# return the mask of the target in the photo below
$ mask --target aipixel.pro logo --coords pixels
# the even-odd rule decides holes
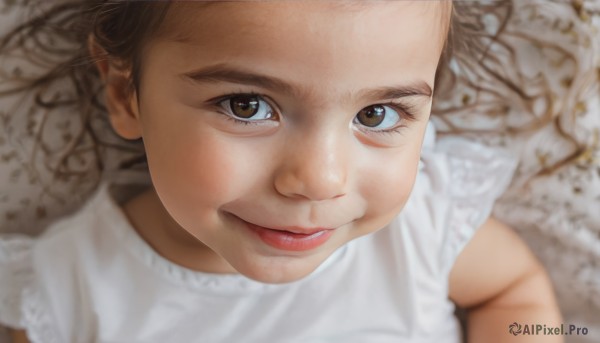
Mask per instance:
[[[521,324],[514,321],[508,328],[509,333],[515,336],[522,335],[587,335],[589,331],[587,327],[581,327],[574,325],[570,324],[568,325],[564,324],[560,324],[560,326],[549,326],[545,324]]]
[[[513,322],[513,323],[509,325],[509,332],[515,336],[521,334],[522,330],[522,326],[516,322]]]

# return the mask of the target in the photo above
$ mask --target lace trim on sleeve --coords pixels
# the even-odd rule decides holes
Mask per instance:
[[[446,195],[450,202],[449,221],[442,256],[442,267],[444,271],[449,271],[458,255],[473,236],[478,228],[487,220],[491,213],[496,199],[501,196],[510,183],[517,164],[516,159],[507,152],[498,148],[492,148],[460,138],[449,137],[438,140],[435,151],[445,155],[448,180],[448,184],[445,188]]]
[[[60,343],[61,341],[54,325],[52,318],[48,312],[45,300],[39,291],[32,288],[27,288],[24,292],[24,299],[22,307],[23,315],[23,321],[27,331],[27,335],[31,343]]]
[[[33,290],[33,269],[31,256],[34,239],[26,236],[18,235],[3,235],[0,239],[0,280],[1,284],[0,291],[0,323],[13,328],[25,329],[29,340],[33,343],[59,343],[58,335],[52,323],[52,319],[47,311],[47,307],[39,292]]]
[[[21,305],[23,296],[22,293],[24,288],[31,283],[32,275],[31,258],[31,248],[34,241],[30,238],[25,236],[11,235],[4,235],[0,239],[0,322],[7,326],[15,328],[24,328]]]

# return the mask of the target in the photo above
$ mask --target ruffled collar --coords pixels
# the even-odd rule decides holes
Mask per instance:
[[[250,279],[240,274],[219,274],[196,271],[177,264],[162,256],[147,243],[133,228],[115,199],[124,198],[122,189],[109,184],[103,183],[91,203],[99,209],[99,220],[103,220],[115,236],[115,241],[122,246],[122,251],[126,251],[131,254],[159,276],[181,286],[187,287],[197,290],[203,290],[221,293],[239,293],[268,291],[283,288],[289,285],[304,282],[318,276],[327,269],[332,267],[347,255],[351,249],[352,241],[337,250],[311,274],[300,280],[286,284],[267,284]]]

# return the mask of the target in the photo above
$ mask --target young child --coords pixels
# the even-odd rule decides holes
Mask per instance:
[[[122,138],[143,141],[152,184],[134,195],[108,180],[78,213],[54,224],[40,238],[5,237],[0,240],[0,323],[14,329],[14,341],[61,342],[460,342],[461,332],[454,314],[455,304],[468,310],[468,338],[473,342],[504,342],[516,339],[508,330],[511,322],[557,326],[561,322],[546,274],[520,239],[504,225],[488,217],[494,200],[509,182],[515,164],[502,153],[459,139],[434,140],[434,128],[428,124],[437,70],[452,19],[451,1],[140,2],[88,1],[67,8],[89,27],[81,33],[105,87],[104,100],[111,125]],[[519,336],[520,341],[560,342],[561,336]]]

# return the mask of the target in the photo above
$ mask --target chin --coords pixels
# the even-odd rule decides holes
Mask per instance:
[[[266,263],[256,263],[249,265],[245,263],[239,267],[233,266],[239,273],[249,278],[262,283],[275,284],[280,284],[289,283],[300,280],[314,272],[326,258],[314,262],[314,258],[302,257],[288,257],[284,258],[280,257],[274,258],[262,258],[269,259]]]

